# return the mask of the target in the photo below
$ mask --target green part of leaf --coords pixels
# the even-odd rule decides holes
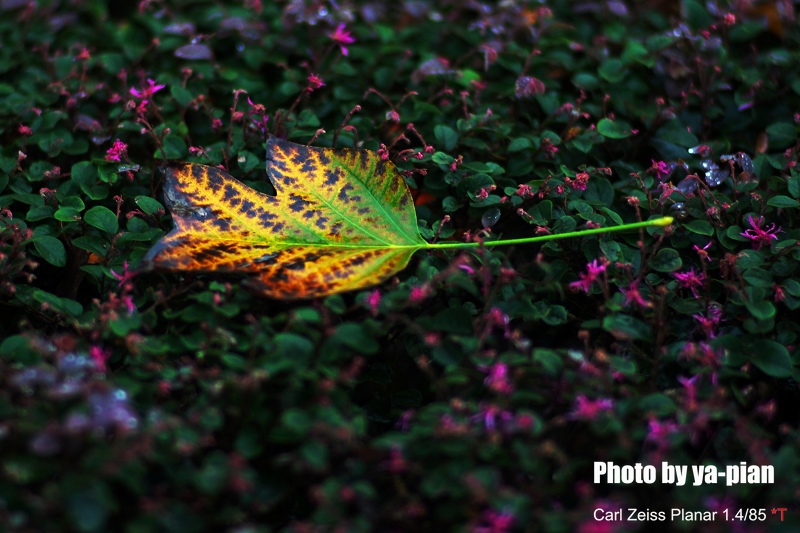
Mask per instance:
[[[663,248],[656,253],[651,263],[651,267],[655,270],[661,272],[673,272],[679,270],[682,266],[682,261],[679,253],[675,249],[669,248]]]
[[[116,215],[109,209],[103,206],[95,206],[88,210],[84,215],[84,221],[88,224],[110,234],[116,234],[119,229],[119,223]]]
[[[692,220],[683,225],[683,227],[692,232],[698,234],[706,236],[712,236],[714,233],[714,228],[708,221],[704,220]]]
[[[767,204],[773,207],[782,208],[791,208],[795,207],[800,206],[800,202],[794,199],[787,196],[781,195],[777,195],[770,198],[767,202]]]
[[[434,135],[437,142],[443,150],[448,152],[454,149],[458,141],[458,135],[451,127],[440,124],[434,127]]]
[[[164,211],[164,206],[159,202],[151,197],[140,195],[135,198],[135,202],[141,210],[147,214],[152,215],[156,215],[160,211],[162,214]]]
[[[624,340],[642,340],[649,339],[652,333],[650,326],[641,320],[630,315],[623,314],[607,315],[603,320],[602,325],[604,329],[619,339]]]
[[[597,123],[597,131],[604,137],[612,139],[621,139],[629,137],[632,133],[630,126],[622,120],[617,120],[613,121],[604,117]]]
[[[65,248],[60,239],[47,235],[36,236],[32,239],[36,250],[43,259],[49,263],[57,267],[65,267],[67,258]]]
[[[768,339],[759,339],[752,344],[750,359],[756,367],[769,376],[777,378],[787,378],[792,376],[793,372],[793,367],[789,353],[785,346],[775,341]]]

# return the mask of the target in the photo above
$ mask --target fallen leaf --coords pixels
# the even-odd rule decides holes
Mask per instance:
[[[217,168],[193,163],[173,163],[166,167],[165,200],[172,213],[175,228],[150,250],[145,259],[152,267],[180,271],[241,273],[246,275],[245,284],[266,295],[283,299],[311,298],[361,288],[380,283],[405,267],[415,251],[428,245],[419,234],[414,206],[408,188],[394,165],[365,150],[318,148],[295,144],[270,135],[267,141],[267,174],[277,193],[274,197],[256,191]]]
[[[276,191],[276,196],[259,193],[218,168],[194,163],[169,163],[164,168],[166,176],[164,193],[175,227],[146,254],[144,268],[179,271],[235,273],[245,275],[244,283],[265,295],[281,299],[313,298],[378,284],[403,269],[415,252],[421,249],[443,249],[522,244],[672,224],[672,217],[662,217],[643,222],[525,238],[479,242],[428,244],[419,234],[412,196],[394,164],[367,150],[319,148],[296,144],[270,136],[267,140],[267,174]]]

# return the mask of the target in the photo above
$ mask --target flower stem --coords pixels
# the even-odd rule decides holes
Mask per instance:
[[[425,249],[461,248],[485,246],[494,246],[523,244],[540,242],[559,239],[573,238],[605,233],[631,230],[646,227],[656,226],[661,227],[670,226],[673,222],[673,217],[666,216],[642,222],[633,223],[610,227],[603,228],[599,228],[555,234],[524,238],[503,240],[478,242],[458,243],[445,243],[429,244]]]

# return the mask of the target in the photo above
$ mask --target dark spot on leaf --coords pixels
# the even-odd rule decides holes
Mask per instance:
[[[280,255],[277,253],[269,253],[261,256],[253,261],[258,264],[273,263],[275,262],[275,259]]]
[[[284,267],[285,268],[289,270],[292,270],[296,271],[305,269],[305,263],[302,259],[297,261],[285,264]]]
[[[306,149],[300,149],[295,151],[292,160],[293,158],[294,163],[300,165],[306,163],[309,159],[309,151]]]
[[[304,219],[309,219],[314,217],[317,212],[313,210],[309,210],[304,213],[303,216]]]
[[[353,190],[354,190],[353,186],[348,183],[343,186],[338,196],[339,200],[345,202],[349,202],[349,200],[348,193]]]
[[[273,232],[277,233],[281,232],[284,228],[285,227],[283,223],[277,223],[272,229]]]
[[[361,207],[363,208],[359,208],[357,212],[361,215],[364,215],[370,211],[370,208],[366,207]]]
[[[320,229],[325,229],[325,224],[329,219],[326,217],[320,217],[316,222],[316,226]]]
[[[274,220],[276,217],[276,215],[272,213],[265,211],[261,211],[259,214],[259,218],[262,223],[266,226],[267,226],[271,225],[270,221]]]
[[[292,195],[291,197],[293,201],[289,204],[289,208],[294,212],[299,212],[303,210],[310,202],[301,197],[296,195]]]
[[[244,200],[241,207],[241,211],[249,216],[253,216],[252,210],[255,206],[255,204],[249,200]]]
[[[335,170],[331,169],[327,169],[325,172],[326,179],[325,182],[326,185],[331,186],[335,185],[339,179],[338,174]]]
[[[218,218],[213,221],[213,226],[222,232],[227,231],[230,229],[230,221],[231,220],[227,219]]]
[[[226,184],[224,188],[224,200],[229,201],[230,201],[236,196],[237,192],[234,187],[230,184]]]

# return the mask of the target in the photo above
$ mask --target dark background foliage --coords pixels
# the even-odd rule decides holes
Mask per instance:
[[[595,509],[719,511],[711,525],[677,521],[656,525],[674,531],[795,531],[798,525],[797,309],[800,305],[797,153],[800,34],[790,2],[445,2],[179,2],[5,1],[0,4],[0,337],[0,519],[11,531],[582,531],[653,531],[654,524],[595,522]],[[266,193],[264,136],[267,132],[305,144],[373,149],[398,164],[413,193],[423,235],[442,240],[512,238],[675,215],[674,227],[508,248],[417,255],[407,270],[373,290],[299,302],[272,301],[250,293],[232,277],[147,271],[141,257],[172,225],[160,195],[162,158],[218,165]],[[592,483],[593,461],[626,464],[773,465],[776,483],[686,486]],[[741,509],[766,509],[766,516],[725,523]],[[788,507],[785,523],[768,512],[774,507]]]

